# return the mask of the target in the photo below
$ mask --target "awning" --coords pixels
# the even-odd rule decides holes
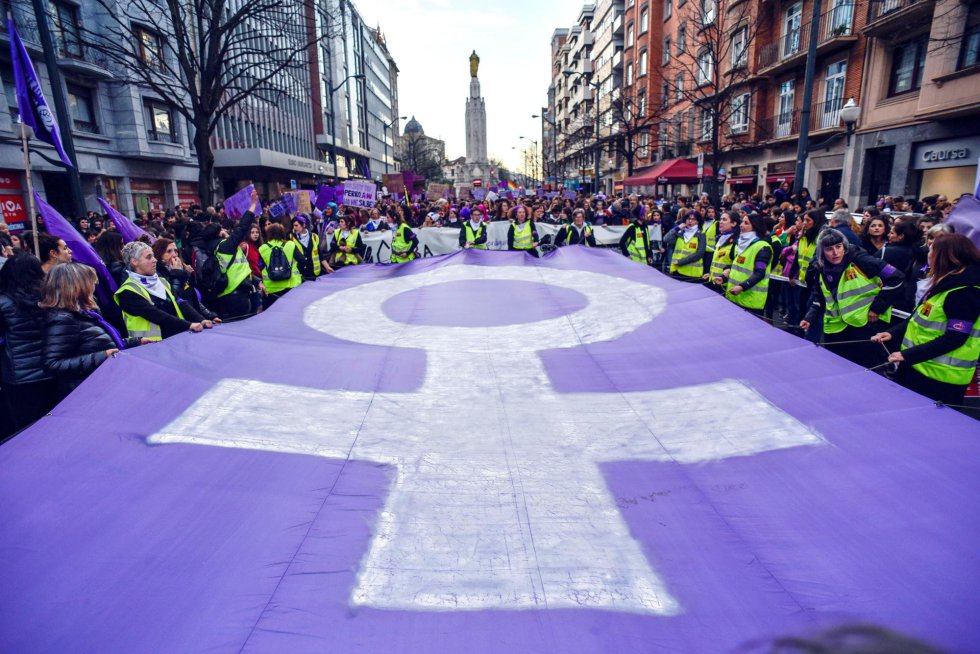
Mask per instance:
[[[732,177],[727,180],[730,185],[736,185],[755,184],[758,176],[750,176]]]
[[[772,184],[781,183],[785,181],[791,184],[795,181],[795,174],[776,174],[772,175],[768,175],[766,178],[766,184]]]
[[[672,159],[645,170],[628,178],[624,182],[624,186],[645,186],[658,184],[679,183],[697,183],[699,180],[697,176],[697,167],[696,163],[683,159]],[[709,165],[704,167],[704,176],[709,177],[713,174]]]

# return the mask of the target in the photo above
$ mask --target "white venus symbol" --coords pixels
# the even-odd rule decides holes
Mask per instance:
[[[683,610],[629,531],[599,469],[601,462],[625,460],[701,462],[825,442],[744,384],[734,380],[660,391],[616,393],[556,393],[535,350],[574,347],[618,338],[655,318],[666,307],[666,294],[656,287],[592,272],[531,266],[489,267],[460,264],[358,285],[322,298],[306,308],[305,321],[315,329],[354,342],[425,349],[426,371],[422,387],[411,393],[374,393],[300,388],[239,379],[223,380],[149,441],[153,443],[189,443],[381,462],[393,466],[395,477],[351,595],[351,604],[398,610],[557,609],[583,608],[670,615]],[[467,280],[536,282],[576,290],[588,299],[586,307],[558,318],[496,327],[431,327],[394,322],[381,311],[384,301],[398,294],[434,284]],[[279,398],[305,393],[306,421],[283,420]],[[465,409],[480,406],[479,416]]]

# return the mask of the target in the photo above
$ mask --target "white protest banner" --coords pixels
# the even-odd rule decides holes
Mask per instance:
[[[343,185],[344,191],[343,204],[346,206],[370,209],[374,207],[376,200],[376,185],[372,182],[346,181]]]

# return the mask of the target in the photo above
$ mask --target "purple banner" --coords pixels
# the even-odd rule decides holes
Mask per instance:
[[[481,201],[486,197],[486,189],[482,188],[472,188],[472,192],[474,200]]]
[[[143,236],[147,237],[151,244],[156,240],[153,236],[138,226],[132,221],[118,211],[103,198],[97,198],[100,205],[106,214],[127,243],[138,240]]]
[[[321,185],[318,190],[315,199],[313,203],[315,208],[322,211],[331,202],[335,202],[335,196],[333,186]]]
[[[254,185],[249,184],[224,200],[223,205],[227,216],[234,220],[238,220],[251,208],[251,195],[254,190]]]
[[[976,422],[764,323],[704,288],[675,281],[613,252],[572,246],[538,259],[520,253],[472,250],[398,265],[355,265],[297,288],[257,317],[124,352],[104,364],[51,414],[0,447],[0,651],[442,652],[692,652],[770,651],[778,638],[806,638],[840,625],[870,625],[924,640],[940,650],[971,652],[976,647],[980,526]],[[168,388],[134,410],[133,389]]]
[[[113,278],[102,260],[91,245],[87,241],[60,213],[44,201],[37,192],[33,192],[38,212],[43,219],[46,231],[64,241],[72,251],[72,259],[77,262],[85,264],[95,269],[100,281],[96,288],[96,293],[100,301],[104,304],[109,305],[113,303],[113,295],[118,288]]]

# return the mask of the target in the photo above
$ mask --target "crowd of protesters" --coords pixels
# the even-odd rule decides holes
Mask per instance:
[[[139,214],[134,221],[147,235],[127,243],[111,221],[94,212],[75,221],[75,227],[103,261],[116,293],[95,293],[100,280],[94,269],[74,261],[66,242],[41,230],[37,236],[40,257],[34,256],[34,234],[12,233],[0,222],[0,381],[7,413],[2,435],[12,434],[42,416],[118,350],[151,343],[183,332],[199,332],[260,313],[298,285],[366,260],[365,234],[390,230],[393,265],[420,257],[417,229],[458,228],[460,248],[488,249],[488,222],[508,221],[507,248],[536,256],[564,246],[596,247],[596,226],[624,226],[618,246],[624,256],[687,282],[704,285],[747,311],[823,346],[869,369],[897,366],[896,381],[933,399],[952,405],[960,404],[980,353],[980,252],[972,241],[943,223],[955,204],[940,195],[915,201],[888,197],[855,213],[842,201],[791,194],[785,185],[767,196],[726,195],[716,204],[707,197],[589,197],[501,197],[492,191],[479,201],[400,201],[385,197],[369,210],[328,204],[321,210],[274,217],[253,191],[250,209],[238,220],[229,220],[221,206]],[[537,225],[557,225],[557,233],[540,236]],[[912,315],[908,321],[891,315],[895,309]]]

